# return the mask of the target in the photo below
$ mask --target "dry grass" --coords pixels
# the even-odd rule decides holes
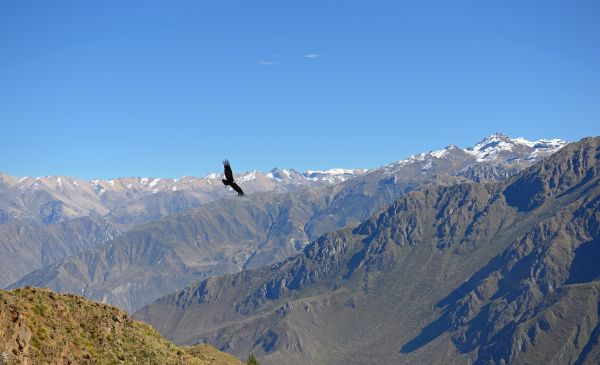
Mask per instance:
[[[242,363],[231,355],[225,354],[207,345],[188,347],[179,347],[163,338],[157,331],[148,325],[134,320],[126,313],[112,306],[90,301],[76,295],[60,295],[46,289],[27,288],[8,291],[0,291],[0,351],[8,354],[7,364],[166,364],[215,365],[238,365]]]

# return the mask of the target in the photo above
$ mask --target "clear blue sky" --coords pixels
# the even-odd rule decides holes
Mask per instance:
[[[220,171],[223,158],[230,158],[235,170],[267,170],[275,166],[305,169],[373,167],[453,143],[465,147],[496,131],[529,138],[556,137],[573,140],[600,132],[600,1],[330,1],[324,0],[284,1],[43,1],[0,1],[0,170],[16,176],[60,174],[88,178],[126,176],[178,177]]]

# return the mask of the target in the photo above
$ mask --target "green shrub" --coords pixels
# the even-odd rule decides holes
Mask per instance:
[[[252,353],[248,355],[247,365],[261,365]]]

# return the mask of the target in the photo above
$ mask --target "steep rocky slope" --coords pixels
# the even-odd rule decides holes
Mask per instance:
[[[163,338],[150,326],[131,319],[127,314],[113,307],[88,301],[78,296],[56,294],[46,289],[19,289],[12,291],[0,291],[0,351],[6,355],[0,359],[1,364],[153,364],[242,365],[240,361],[209,346],[178,347]]]
[[[152,324],[167,337],[182,345],[206,341],[234,354],[257,353],[268,364],[353,364],[410,363],[562,363],[595,364],[599,355],[599,271],[596,264],[600,254],[599,176],[600,138],[589,138],[568,146],[550,157],[502,183],[441,186],[433,185],[408,194],[356,227],[325,234],[307,246],[301,254],[272,266],[225,276],[210,278],[179,292],[162,298],[137,312],[134,316]]]

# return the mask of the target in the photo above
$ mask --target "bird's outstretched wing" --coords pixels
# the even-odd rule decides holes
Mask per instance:
[[[243,196],[244,194],[243,190],[234,182],[231,185],[231,186],[238,194],[238,196]]]
[[[224,169],[224,173],[227,181],[231,183],[232,182],[234,181],[232,170],[230,164],[228,160],[227,159],[223,161]]]

